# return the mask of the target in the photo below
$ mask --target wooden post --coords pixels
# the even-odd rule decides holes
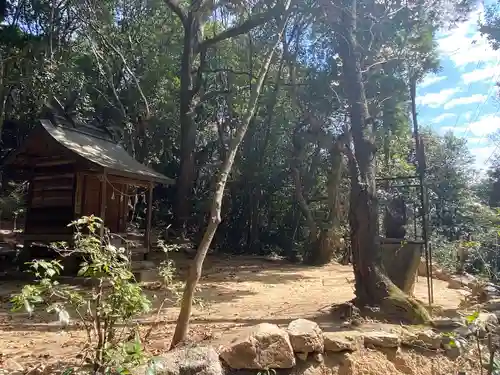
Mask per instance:
[[[79,172],[78,171],[75,175],[75,183],[74,204],[73,202],[75,218],[73,219],[79,219],[81,215],[82,211],[82,195],[83,185],[83,175]]]
[[[147,251],[146,255],[148,252],[149,254],[151,244],[150,243],[151,232],[152,216],[152,212],[153,190],[153,183],[150,183],[149,187],[149,191],[147,205],[147,217],[145,235],[145,244]]]
[[[105,217],[106,209],[107,194],[106,190],[107,184],[107,175],[105,170],[102,175],[101,188],[100,190],[101,196],[100,217],[102,221],[102,225],[100,231],[101,241],[104,236]]]

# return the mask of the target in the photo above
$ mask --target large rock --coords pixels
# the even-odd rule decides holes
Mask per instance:
[[[482,304],[481,308],[488,311],[492,312],[493,311],[500,311],[500,299],[492,299],[483,304]]]
[[[342,332],[323,332],[324,342],[324,350],[328,352],[352,352],[357,350],[360,345],[361,337],[357,335],[357,337],[346,335]]]
[[[295,364],[295,359],[293,349],[288,335],[286,331],[273,324],[263,323],[245,330],[231,341],[230,343],[222,347],[220,351],[220,357],[233,369],[247,369],[262,370],[284,368],[292,368]]]
[[[448,282],[452,279],[452,275],[447,271],[439,268],[436,268],[433,272],[433,278],[447,282]]]
[[[455,275],[451,277],[448,284],[448,288],[453,289],[461,289],[465,287],[469,287],[470,288],[474,286],[477,282],[476,278],[474,276],[464,273],[466,274]]]
[[[452,329],[464,326],[464,323],[462,319],[456,318],[436,318],[431,321],[431,323],[435,328],[439,330],[448,329]]]
[[[392,333],[385,332],[381,331],[375,331],[371,332],[367,332],[363,334],[364,339],[364,343],[366,347],[385,348],[397,348],[401,344],[401,340],[399,335]]]
[[[186,347],[167,353],[161,357],[157,357],[152,360],[146,365],[140,367],[133,371],[133,375],[146,375],[150,374],[161,375],[190,375],[194,374],[201,375],[223,375],[224,371],[217,353],[213,347]]]
[[[323,333],[318,324],[312,321],[304,319],[296,319],[289,324],[287,329],[292,347],[295,352],[304,353],[323,352],[324,348],[324,344]]]
[[[435,350],[440,349],[442,340],[440,335],[434,332],[434,331],[430,329],[424,331],[413,333],[408,333],[404,336],[402,340],[403,344],[410,346],[421,348],[431,349]]]

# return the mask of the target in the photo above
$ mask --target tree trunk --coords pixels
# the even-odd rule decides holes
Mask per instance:
[[[302,190],[303,186],[300,172],[299,168],[296,164],[292,169],[292,174],[294,182],[295,188],[295,196],[300,209],[305,218],[309,233],[308,238],[309,236],[308,244],[305,246],[312,247],[316,246],[318,238],[318,230],[316,222],[309,206],[305,198]]]
[[[183,50],[181,59],[180,82],[180,165],[179,176],[177,180],[176,191],[176,198],[174,210],[176,225],[179,229],[185,230],[185,226],[191,212],[190,206],[195,175],[195,165],[194,152],[196,144],[196,123],[193,118],[191,112],[194,90],[192,71],[195,51],[198,45],[198,31],[199,24],[195,19],[194,13],[189,12],[184,23],[184,33]]]
[[[360,65],[360,49],[356,37],[357,0],[344,0],[340,25],[341,34],[338,39],[340,57],[342,61],[345,88],[349,105],[354,152],[349,157],[351,180],[350,205],[349,219],[351,234],[351,242],[354,266],[356,303],[360,308],[368,305],[375,306],[380,306],[385,313],[401,320],[415,322],[423,322],[429,319],[427,311],[419,304],[411,299],[392,283],[385,274],[381,264],[379,251],[377,203],[375,180],[375,141],[373,123],[368,112],[365,90]]]
[[[261,70],[256,84],[252,91],[242,123],[230,143],[226,158],[221,167],[217,181],[212,202],[209,222],[202,239],[198,247],[196,256],[190,270],[186,283],[176,327],[171,345],[171,349],[175,347],[180,343],[185,340],[188,332],[194,294],[196,286],[201,276],[203,263],[218,226],[221,221],[220,217],[225,186],[230,173],[240,144],[246,133],[250,123],[254,116],[263,84],[269,70],[275,51],[281,40],[285,25],[284,20],[290,6],[290,0],[287,0],[284,9],[283,19],[276,44],[271,49]]]

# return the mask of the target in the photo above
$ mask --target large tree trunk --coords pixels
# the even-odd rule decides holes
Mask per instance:
[[[365,90],[360,65],[360,48],[357,42],[356,35],[357,0],[344,0],[339,31],[343,34],[339,36],[339,54],[342,61],[345,88],[350,108],[351,129],[354,147],[354,153],[350,154],[349,160],[351,179],[350,208],[349,218],[355,279],[356,304],[361,307],[368,305],[375,306],[380,306],[383,312],[405,321],[422,322],[428,320],[428,313],[421,305],[411,299],[393,284],[385,274],[382,268],[379,252],[377,202],[375,180],[375,140],[372,122],[368,112]]]
[[[220,215],[226,182],[230,173],[239,147],[254,116],[257,106],[263,84],[269,70],[275,51],[281,40],[284,29],[285,14],[287,13],[290,6],[290,0],[287,0],[284,7],[283,22],[280,29],[276,44],[271,49],[261,70],[256,84],[253,88],[242,123],[230,143],[228,152],[219,172],[212,202],[209,221],[202,239],[198,247],[196,256],[190,270],[186,283],[176,327],[170,348],[173,348],[186,339],[188,332],[193,300],[195,289],[201,276],[203,264],[207,253],[221,219]]]

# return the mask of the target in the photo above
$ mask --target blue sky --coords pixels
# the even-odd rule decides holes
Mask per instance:
[[[426,76],[417,91],[417,108],[419,115],[420,124],[430,126],[442,135],[451,130],[458,136],[467,138],[469,147],[476,160],[476,167],[484,170],[486,163],[493,153],[500,150],[488,139],[488,135],[500,128],[500,103],[496,82],[500,82],[500,51],[494,51],[489,45],[485,37],[480,36],[477,25],[483,14],[484,9],[481,5],[470,17],[468,21],[449,31],[441,33],[438,38],[438,43],[442,70],[438,74]]]

